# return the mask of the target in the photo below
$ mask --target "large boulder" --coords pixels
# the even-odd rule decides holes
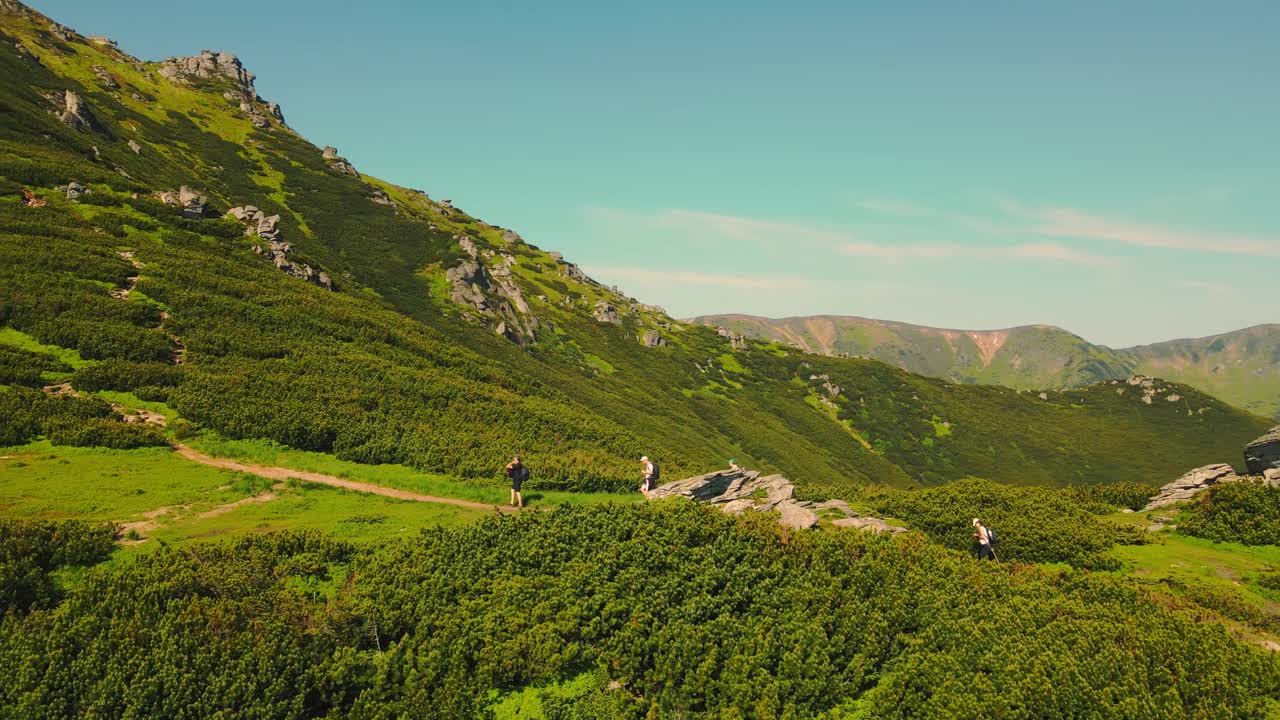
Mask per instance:
[[[64,107],[60,117],[61,121],[73,129],[92,129],[94,125],[94,119],[82,97],[73,90],[67,89],[64,95]]]
[[[646,494],[649,500],[657,500],[675,497],[682,497],[719,507],[724,513],[739,514],[747,512],[777,512],[779,524],[796,529],[807,529],[819,525],[819,513],[833,511],[847,516],[833,523],[838,527],[851,527],[862,530],[881,532],[902,532],[906,529],[890,526],[881,519],[860,517],[843,501],[833,500],[817,503],[794,499],[794,484],[782,475],[763,476],[760,472],[734,468],[662,484]]]
[[[1241,479],[1229,464],[1214,464],[1195,469],[1185,474],[1176,480],[1161,487],[1159,491],[1143,509],[1148,511],[1168,506],[1190,499],[1200,492],[1218,484],[1236,482]]]
[[[1280,468],[1280,425],[1271,429],[1268,433],[1246,445],[1244,449],[1245,462],[1250,474],[1261,475],[1268,469],[1275,468]]]

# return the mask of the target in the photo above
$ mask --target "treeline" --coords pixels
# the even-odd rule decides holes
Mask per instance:
[[[1030,566],[981,563],[912,535],[895,539],[840,532],[789,533],[767,517],[733,518],[689,503],[645,507],[561,508],[554,512],[490,519],[464,529],[427,531],[415,539],[363,551],[313,535],[275,535],[161,552],[127,565],[91,573],[61,606],[0,621],[0,662],[9,681],[0,685],[0,705],[27,719],[80,716],[337,718],[482,717],[497,692],[585,676],[591,685],[580,709],[560,702],[557,717],[606,717],[839,718],[1259,718],[1280,699],[1280,664],[1231,638],[1222,626],[1170,607],[1114,578],[1082,571],[1042,571]]]

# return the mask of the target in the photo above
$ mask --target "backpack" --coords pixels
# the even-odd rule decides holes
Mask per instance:
[[[659,480],[660,476],[660,471],[658,463],[651,461],[652,471],[651,477],[651,481],[655,483]]]
[[[522,463],[519,465],[518,476],[518,480],[522,482],[527,481],[531,474],[529,468]]]
[[[989,544],[993,546],[996,544],[997,540],[995,532],[990,527],[986,527],[986,533]]]

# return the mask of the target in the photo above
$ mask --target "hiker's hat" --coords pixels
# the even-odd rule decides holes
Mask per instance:
[[[642,456],[640,460],[643,462],[644,461],[648,461],[649,459],[647,455],[646,456]]]
[[[972,523],[973,526],[976,526],[980,524],[980,520],[977,518],[973,518]]]

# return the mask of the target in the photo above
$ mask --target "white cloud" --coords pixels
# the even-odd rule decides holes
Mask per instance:
[[[1081,252],[1060,245],[1048,243],[1025,244],[1005,246],[983,246],[977,247],[955,244],[933,245],[908,244],[900,245],[887,245],[864,242],[852,242],[843,246],[842,251],[848,255],[896,261],[913,260],[947,260],[951,259],[1048,261],[1088,265],[1113,265],[1113,259]]]
[[[1143,224],[1088,214],[1072,208],[1049,208],[1034,212],[1039,223],[1032,228],[1034,232],[1048,237],[1098,240],[1143,247],[1266,257],[1280,257],[1280,239],[1266,239],[1241,235],[1182,230],[1155,225]]]

